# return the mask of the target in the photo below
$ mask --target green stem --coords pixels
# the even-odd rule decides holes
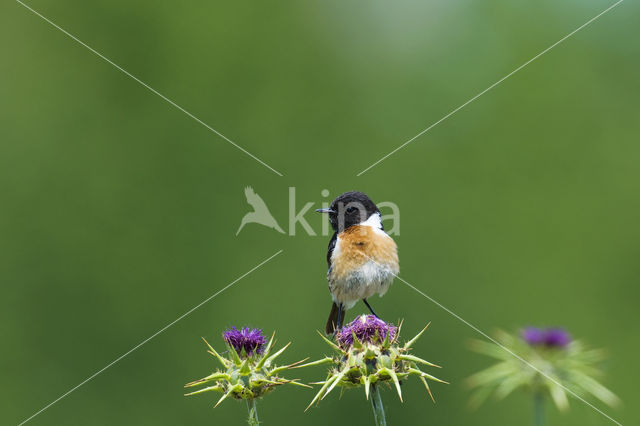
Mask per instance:
[[[377,426],[387,426],[386,419],[384,409],[381,397],[381,393],[376,384],[371,385],[370,396],[371,401],[374,414],[375,424]]]
[[[543,392],[535,392],[533,398],[533,426],[543,426],[544,422]]]
[[[254,426],[258,426],[259,422],[256,404],[256,399],[252,398],[252,399],[246,399],[248,411],[249,416],[247,421],[249,425]]]

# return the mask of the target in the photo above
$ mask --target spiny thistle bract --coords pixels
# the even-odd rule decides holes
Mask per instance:
[[[471,342],[471,350],[499,360],[496,364],[469,377],[468,384],[473,388],[477,389],[471,400],[472,405],[478,405],[493,393],[500,400],[519,388],[524,388],[536,395],[543,395],[548,393],[559,410],[566,410],[568,406],[567,389],[582,397],[590,394],[612,407],[619,402],[618,397],[597,381],[594,377],[601,377],[602,373],[597,365],[605,359],[605,352],[600,349],[589,349],[580,341],[572,340],[570,335],[563,329],[559,328],[542,329],[533,327],[529,327],[522,330],[520,337],[498,330],[496,337],[501,344],[532,365],[527,365],[502,348],[490,342],[476,340]],[[547,378],[539,372],[544,372]]]
[[[438,366],[408,353],[411,347],[424,332],[428,325],[417,335],[402,346],[398,345],[399,330],[391,324],[386,323],[373,315],[362,315],[336,333],[336,344],[320,334],[322,338],[334,349],[337,355],[309,363],[303,366],[326,364],[332,364],[327,379],[320,383],[322,387],[307,408],[323,399],[337,386],[345,388],[352,388],[363,386],[368,400],[371,387],[383,382],[388,384],[393,383],[401,401],[402,397],[400,382],[412,375],[418,376],[423,383],[432,399],[433,398],[427,379],[443,383],[447,383],[420,370],[418,364],[434,367]]]
[[[268,343],[259,329],[244,328],[239,331],[234,327],[223,334],[230,357],[226,358],[221,355],[203,338],[208,348],[208,352],[217,359],[223,368],[201,379],[185,384],[187,388],[210,384],[208,386],[186,394],[186,396],[212,391],[222,392],[222,396],[215,405],[216,407],[229,396],[238,399],[252,400],[263,396],[279,385],[288,384],[310,387],[296,381],[299,379],[288,380],[279,376],[280,373],[305,361],[306,359],[289,365],[277,367],[274,363],[275,359],[284,352],[291,343],[289,343],[273,354],[275,332]]]

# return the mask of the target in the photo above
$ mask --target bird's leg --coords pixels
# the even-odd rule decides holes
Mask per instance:
[[[365,304],[373,315],[378,318],[379,318],[378,316],[367,301],[366,298],[364,299],[362,299]]]
[[[337,320],[336,321],[334,333],[337,333],[341,327],[342,319],[343,321],[342,314],[343,312],[342,305],[343,307],[342,303],[339,303],[338,306]]]

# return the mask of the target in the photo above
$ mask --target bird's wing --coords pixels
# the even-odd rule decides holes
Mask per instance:
[[[245,194],[248,204],[252,206],[255,211],[264,210],[268,210],[264,202],[260,196],[249,186],[245,188]]]
[[[337,232],[334,232],[334,233],[329,243],[327,255],[327,261],[329,269],[331,268],[331,257],[335,247],[337,239]]]

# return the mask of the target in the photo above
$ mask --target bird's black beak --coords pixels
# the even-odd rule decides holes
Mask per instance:
[[[324,213],[335,213],[335,211],[329,208],[320,208],[322,209],[318,209],[314,210],[317,212]]]

